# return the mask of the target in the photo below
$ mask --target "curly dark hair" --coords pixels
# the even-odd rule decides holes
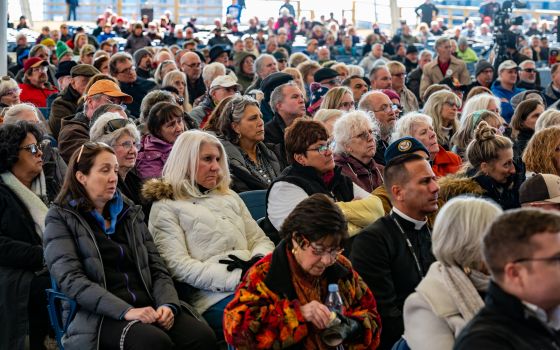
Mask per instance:
[[[0,126],[0,173],[10,171],[19,159],[19,153],[21,144],[30,132],[35,137],[38,144],[43,140],[43,135],[38,127],[26,121],[19,121],[14,124],[4,124]]]
[[[292,237],[300,245],[304,238],[310,242],[315,242],[330,236],[337,238],[339,246],[343,246],[348,238],[348,228],[347,221],[341,210],[334,202],[331,198],[324,194],[317,193],[310,196],[298,204],[285,220],[279,233],[281,238],[286,239],[289,247],[292,248]]]

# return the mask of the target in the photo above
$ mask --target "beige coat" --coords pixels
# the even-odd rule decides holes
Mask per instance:
[[[440,83],[445,77],[443,75],[440,69],[439,69],[437,57],[431,62],[426,64],[423,68],[423,72],[422,79],[420,85],[420,96],[422,97],[426,89],[431,85]],[[458,80],[461,85],[466,85],[471,83],[471,80],[469,72],[466,66],[465,62],[453,56],[451,57],[449,68],[452,72],[452,76]]]
[[[406,299],[403,310],[404,325],[405,327],[404,337],[412,350],[451,350],[457,337],[468,321],[461,314],[455,302],[448,291],[447,285],[444,281],[441,269],[441,263],[436,262],[431,265],[426,276],[416,288],[416,292],[412,294]]]

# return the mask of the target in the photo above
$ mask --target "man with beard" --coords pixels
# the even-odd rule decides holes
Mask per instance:
[[[543,88],[538,84],[537,80],[537,76],[538,72],[536,69],[535,61],[531,60],[525,60],[518,65],[520,69],[518,75],[519,75],[519,79],[516,85],[518,88],[522,88],[528,90],[535,90],[542,91]]]
[[[494,71],[494,67],[487,60],[482,59],[477,62],[475,69],[475,81],[468,85],[463,95],[466,98],[468,94],[474,87],[478,86],[482,86],[490,89],[493,82]]]
[[[32,57],[27,60],[24,65],[24,74],[23,83],[19,85],[21,92],[20,98],[21,102],[27,102],[31,103],[37,107],[46,107],[46,101],[48,96],[55,93],[58,93],[58,90],[48,82],[48,78],[47,73],[49,64],[48,62],[38,57]]]
[[[384,183],[393,207],[390,214],[379,219],[358,233],[353,243],[350,257],[354,267],[376,297],[379,312],[383,320],[384,330],[381,335],[380,349],[389,350],[404,332],[404,326],[402,313],[405,299],[411,294],[422,279],[435,259],[431,251],[431,234],[427,224],[427,215],[434,213],[438,208],[438,195],[439,189],[434,172],[425,157],[416,153],[406,153],[413,149],[414,139],[399,139],[387,150],[387,164],[384,170]]]
[[[144,79],[148,79],[153,77],[152,64],[152,60],[153,58],[151,53],[147,49],[143,48],[136,51],[133,56],[136,67],[136,72],[139,77]]]
[[[387,95],[380,91],[370,91],[362,96],[358,106],[359,109],[364,111],[373,113],[380,127],[380,136],[377,142],[376,149],[376,153],[374,157],[375,162],[379,164],[385,165],[385,151],[389,144],[390,137],[397,119],[396,108]]]

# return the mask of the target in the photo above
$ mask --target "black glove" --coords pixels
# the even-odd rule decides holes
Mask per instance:
[[[362,333],[362,325],[357,321],[351,318],[345,316],[337,312],[337,318],[341,321],[334,323],[335,325],[331,327],[324,330],[321,334],[322,339],[325,344],[331,347],[335,347],[342,344],[346,340],[355,338]]]
[[[235,269],[242,269],[241,279],[249,269],[258,261],[263,257],[259,255],[253,257],[247,261],[241,259],[234,255],[231,254],[227,257],[232,260],[224,259],[217,261],[222,264],[227,264],[227,271],[232,271]]]

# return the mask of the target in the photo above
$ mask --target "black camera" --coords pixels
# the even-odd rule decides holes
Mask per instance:
[[[495,14],[494,21],[494,29],[501,32],[505,32],[509,30],[510,26],[515,25],[522,25],[524,20],[522,16],[518,16],[510,19],[510,14],[513,8],[526,8],[527,4],[520,1],[511,1],[507,0],[503,2],[500,10]]]

